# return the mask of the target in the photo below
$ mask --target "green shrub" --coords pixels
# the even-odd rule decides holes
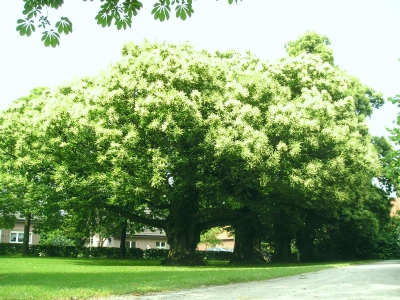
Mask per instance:
[[[78,257],[79,250],[78,247],[72,246],[64,246],[46,245],[42,245],[38,244],[40,245],[31,245],[29,249],[29,252],[31,256],[37,256],[56,257]]]
[[[106,247],[90,247],[92,248],[81,246],[64,246],[42,245],[35,245],[31,247],[31,255],[36,256],[66,257],[80,257],[111,258],[119,258],[120,252],[120,248]],[[130,248],[126,250],[126,254],[125,258],[130,259],[136,259],[143,258],[143,250],[136,248]]]
[[[169,250],[167,249],[157,249],[153,248],[151,249],[146,249],[144,252],[144,253],[143,257],[149,259],[165,259],[168,255]]]
[[[61,230],[58,229],[51,232],[41,234],[39,243],[42,245],[65,246],[74,246],[74,241],[70,239],[63,235]]]
[[[29,256],[58,257],[78,257],[87,258],[91,257],[96,258],[108,258],[115,259],[119,258],[120,252],[120,248],[108,247],[91,247],[91,248],[83,246],[61,246],[37,244],[39,245],[30,245],[29,250]],[[169,249],[151,249],[143,250],[139,248],[126,248],[125,259],[139,259],[143,258],[150,259],[165,259],[168,255]],[[214,260],[224,260],[222,261],[230,260],[232,256],[232,252],[214,251],[196,251],[197,255],[203,259]],[[20,254],[22,250],[22,244],[16,243],[0,243],[0,255]]]
[[[379,253],[361,253],[357,254],[357,259],[360,260],[378,260],[382,259],[381,254]]]
[[[22,251],[22,244],[16,243],[0,243],[0,255],[5,255],[20,254]]]
[[[144,251],[142,249],[138,248],[128,248],[127,250],[126,248],[126,253],[125,258],[130,259],[140,259],[144,257]]]

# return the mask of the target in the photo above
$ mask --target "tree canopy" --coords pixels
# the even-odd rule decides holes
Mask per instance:
[[[26,17],[17,21],[18,25],[16,29],[21,36],[30,36],[36,29],[36,23],[39,28],[47,29],[42,32],[42,40],[46,47],[51,46],[54,48],[60,44],[60,34],[65,34],[67,35],[73,31],[72,22],[68,17],[62,17],[56,22],[50,21],[48,9],[62,9],[62,5],[64,4],[64,0],[23,0],[24,4],[23,13]],[[130,28],[132,24],[133,17],[136,16],[143,7],[143,1],[135,0],[101,0],[101,6],[95,18],[98,24],[104,27],[109,27],[113,24],[118,30]],[[164,21],[169,19],[171,14],[184,21],[194,13],[193,4],[193,0],[153,0],[154,5],[151,13],[155,20]],[[228,0],[228,4],[237,3],[237,0]],[[45,9],[46,13],[42,13]],[[174,14],[171,10],[175,10]]]
[[[45,105],[42,95],[49,92],[48,88],[40,87],[31,91],[30,95],[17,100],[5,111],[0,114],[0,130],[1,134],[0,145],[0,187],[1,191],[0,198],[0,224],[5,222],[1,219],[8,221],[5,227],[10,228],[14,227],[16,216],[22,216],[25,220],[24,245],[25,254],[27,254],[30,225],[31,219],[41,220],[43,225],[50,222],[54,227],[54,221],[59,217],[58,210],[58,202],[51,198],[55,195],[54,188],[50,183],[49,178],[51,171],[51,163],[45,153],[43,137],[40,127],[34,124],[39,120],[34,117],[42,113],[42,109]]]
[[[319,55],[323,61],[325,61],[332,65],[334,65],[333,51],[328,47],[331,43],[328,37],[324,36],[325,35],[320,35],[315,32],[309,32],[309,31],[300,37],[295,41],[289,41],[285,46],[287,53],[291,56],[297,56],[303,53]]]
[[[119,218],[165,230],[170,248],[167,264],[202,264],[195,251],[201,233],[213,227],[230,225],[234,227],[236,240],[235,253],[240,253],[243,243],[253,244],[254,230],[245,231],[269,222],[273,236],[298,236],[299,248],[306,249],[316,232],[340,216],[346,208],[346,216],[359,214],[366,217],[357,219],[375,224],[364,209],[370,199],[378,199],[371,190],[372,178],[381,176],[382,169],[377,150],[369,134],[365,120],[374,105],[379,106],[383,100],[379,94],[366,92],[369,88],[314,53],[302,53],[266,63],[249,53],[198,51],[188,44],[175,45],[145,42],[140,45],[130,43],[122,48],[122,58],[97,76],[80,78],[63,83],[51,92],[40,93],[27,107],[40,107],[23,111],[31,135],[20,135],[20,141],[40,138],[40,144],[31,150],[32,161],[42,156],[39,166],[48,165],[44,178],[58,198],[48,197],[59,205],[77,225],[89,222],[103,227]],[[10,133],[6,130],[0,130],[0,136]],[[6,111],[4,116],[14,116],[12,112]]]
[[[399,161],[400,152],[389,147],[383,144],[380,148],[382,149],[382,155],[385,159],[385,170],[387,177],[393,181],[395,185],[396,191],[398,191],[400,187],[399,184],[399,180],[400,176],[399,169],[400,166]],[[398,114],[397,119],[395,123],[397,126],[388,129],[391,135],[389,138],[397,147],[400,145],[400,114]],[[389,99],[392,103],[400,107],[400,94],[390,98]],[[379,143],[380,146],[382,143]]]

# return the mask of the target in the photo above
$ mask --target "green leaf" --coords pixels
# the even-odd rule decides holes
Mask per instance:
[[[97,24],[101,25],[103,27],[109,26],[111,25],[112,17],[106,14],[102,14],[101,16],[100,14],[96,16],[95,19],[97,19]]]
[[[152,9],[151,14],[156,14],[158,11],[158,7],[156,5],[158,4],[153,5],[156,6]]]
[[[27,1],[26,3],[25,1],[24,7],[23,14],[26,15],[32,10],[36,7],[35,6],[34,3]]]
[[[187,19],[186,18],[186,14],[184,10],[178,7],[176,10],[176,16],[177,18],[181,18],[183,20]]]
[[[171,10],[170,5],[170,1],[168,1],[158,0],[160,1],[156,3],[155,2],[154,7],[151,13],[154,15],[154,19],[159,20],[162,22],[163,21],[166,19],[169,19],[169,13]]]
[[[35,30],[34,21],[30,19],[26,18],[28,19],[20,19],[16,22],[19,24],[16,28],[17,32],[18,30],[21,36],[25,35],[29,37]]]
[[[120,21],[116,21],[116,25],[118,30],[120,30],[122,28],[123,24],[124,23]]]
[[[45,16],[41,15],[39,19],[39,23],[40,23],[39,27],[43,27],[44,28],[49,25],[50,25],[50,21],[48,20],[48,16]]]
[[[33,16],[37,17],[37,13],[41,14],[42,5],[29,5],[25,4],[23,12],[24,15],[28,15],[28,18],[31,18]]]
[[[60,33],[64,32],[67,36],[71,31],[72,33],[72,24],[69,19],[65,17],[61,17],[60,21],[57,22],[56,25],[55,25],[58,30],[59,34]]]
[[[51,31],[44,31],[41,39],[44,43],[45,46],[48,47],[51,45],[54,48],[59,45],[59,41],[60,35],[56,32],[53,30],[49,30]]]
[[[182,3],[181,5],[177,5],[176,10],[176,16],[177,18],[181,18],[181,20],[186,20],[187,16],[191,17],[191,14],[194,12],[190,4],[188,3],[189,4]]]
[[[53,0],[51,1],[47,1],[50,2],[46,5],[50,5],[50,7],[57,9],[62,6],[62,4],[65,2],[62,0]]]
[[[33,17],[37,17],[38,13],[41,14],[41,10],[38,8],[37,7],[33,8],[33,9],[29,11],[25,10],[22,12],[25,14],[27,14],[27,16],[29,19]]]
[[[123,3],[123,8],[125,13],[131,18],[133,14],[135,17],[138,13],[138,9],[139,10],[143,7],[142,3],[136,0],[128,0]]]
[[[127,26],[131,27],[132,19],[130,18],[126,15],[125,15],[120,18],[121,19],[116,19],[115,25],[116,24],[118,30],[122,28],[122,26],[125,30],[127,27]]]

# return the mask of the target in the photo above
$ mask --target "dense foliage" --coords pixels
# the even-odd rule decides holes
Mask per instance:
[[[315,247],[329,250],[332,257],[340,256],[338,251],[349,245],[352,254],[371,237],[376,239],[389,222],[390,200],[388,196],[389,189],[379,189],[372,184],[372,178],[378,178],[383,186],[390,186],[383,172],[387,163],[379,159],[387,156],[383,141],[372,140],[365,119],[384,102],[382,96],[336,66],[326,56],[327,38],[308,33],[297,41],[287,44],[289,57],[267,63],[249,54],[197,51],[187,44],[173,45],[145,42],[141,45],[127,44],[122,50],[123,58],[97,76],[76,79],[62,84],[53,91],[34,91],[35,96],[19,101],[1,115],[2,125],[0,132],[4,159],[2,174],[13,177],[17,175],[28,179],[35,197],[23,194],[29,205],[41,198],[40,214],[48,224],[58,224],[50,216],[58,215],[57,221],[65,224],[69,231],[86,236],[94,232],[115,235],[126,228],[126,222],[164,229],[171,248],[165,264],[203,264],[195,251],[201,233],[217,226],[231,226],[235,233],[235,250],[231,262],[256,261],[260,256],[260,243],[262,239],[274,245],[277,260],[289,258],[294,240],[302,261],[315,260]],[[3,188],[4,199],[11,199],[11,189]],[[18,123],[25,122],[13,132],[13,122]],[[12,186],[20,188],[26,186],[21,182]]]
[[[59,203],[59,196],[55,191],[50,179],[52,165],[44,150],[46,143],[40,126],[36,124],[35,116],[41,113],[45,103],[41,96],[49,92],[48,88],[35,88],[30,94],[15,101],[6,112],[0,115],[0,129],[1,135],[0,150],[0,215],[1,213],[0,224],[7,228],[13,228],[17,216],[25,217],[24,239],[23,243],[24,254],[27,254],[28,248],[29,228],[32,219],[40,220],[43,226],[53,227],[58,223],[59,215],[58,211]]]

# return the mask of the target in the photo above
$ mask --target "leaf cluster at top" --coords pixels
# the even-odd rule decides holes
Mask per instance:
[[[113,24],[119,29],[117,30],[131,28],[133,18],[143,6],[142,2],[138,0],[99,0],[103,3],[95,18],[98,24],[104,27],[109,27]],[[48,14],[48,9],[60,9],[65,2],[62,0],[24,0],[24,8],[23,13],[26,17],[23,19],[18,19],[16,29],[21,36],[30,36],[35,30],[35,20],[39,23],[38,27],[46,28],[51,25]],[[175,17],[185,21],[187,17],[191,17],[194,12],[192,4],[193,0],[157,0],[151,12],[155,20],[164,21],[170,19],[171,8],[175,8]],[[72,32],[72,22],[66,17],[62,17],[55,24],[55,28],[48,30],[42,31],[42,40],[46,47],[51,46],[54,48],[60,44],[60,34],[68,34]],[[229,5],[233,3],[233,0],[228,0]]]

